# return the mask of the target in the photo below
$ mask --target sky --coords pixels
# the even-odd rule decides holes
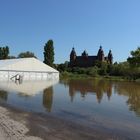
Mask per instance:
[[[33,52],[40,60],[44,60],[43,52],[45,43],[50,39],[53,39],[54,43],[55,59],[55,63],[62,63],[69,60],[69,55],[74,45],[77,55],[81,55],[81,54],[85,49],[88,53],[88,55],[96,55],[101,44],[103,48],[106,56],[111,48],[114,57],[114,61],[121,62],[126,60],[130,55],[130,51],[136,49],[140,44],[140,0],[0,0],[0,46],[2,47],[7,45],[10,49],[10,55],[14,55],[17,56],[20,52],[29,51]]]

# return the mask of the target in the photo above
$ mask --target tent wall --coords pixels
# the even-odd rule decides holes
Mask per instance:
[[[24,71],[6,71],[2,70],[4,71],[0,71],[0,80],[8,81],[13,80],[14,80],[14,76],[18,75],[17,74],[21,76],[23,80],[46,80],[53,79],[51,80],[59,79],[59,73],[57,72],[38,72]]]

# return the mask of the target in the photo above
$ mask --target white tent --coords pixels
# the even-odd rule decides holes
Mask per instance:
[[[59,79],[59,72],[53,68],[47,65],[35,58],[21,58],[19,59],[14,59],[0,60],[0,80],[7,80],[5,81],[13,80],[17,77],[15,76],[19,76],[23,79],[21,80],[42,80],[55,79]]]

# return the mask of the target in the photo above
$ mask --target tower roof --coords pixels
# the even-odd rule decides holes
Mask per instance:
[[[71,52],[70,55],[76,55],[76,52],[74,47],[73,47]]]
[[[110,50],[109,49],[108,58],[113,58],[112,51]]]
[[[85,49],[82,54],[82,56],[88,56],[88,54]]]
[[[102,47],[101,45],[98,51],[98,55],[97,53],[98,56],[104,54],[104,52],[102,48]]]

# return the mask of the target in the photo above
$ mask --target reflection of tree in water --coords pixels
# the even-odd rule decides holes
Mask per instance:
[[[130,83],[126,82],[124,82],[116,84],[116,88],[115,89],[118,93],[119,95],[123,95],[128,97],[127,103],[129,107],[130,112],[131,111],[133,111],[137,114],[136,115],[140,116],[140,84],[136,83],[132,83],[128,82]]]
[[[16,92],[18,93],[17,96],[27,99],[31,98],[32,96],[28,94],[25,92]]]
[[[112,94],[112,83],[108,81],[100,80],[71,80],[68,82],[67,83],[69,86],[69,94],[71,98],[71,101],[73,101],[74,97],[77,92],[80,92],[82,98],[85,98],[87,94],[96,94],[97,100],[100,103],[102,99],[103,95],[103,94],[107,94],[108,99],[110,99],[110,98]]]
[[[8,93],[6,91],[2,90],[0,90],[0,99],[5,100],[3,101],[7,101],[8,97]]]
[[[53,87],[48,87],[50,88],[46,88],[43,92],[43,104],[45,108],[46,108],[48,112],[51,112],[53,101]]]

